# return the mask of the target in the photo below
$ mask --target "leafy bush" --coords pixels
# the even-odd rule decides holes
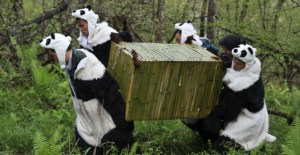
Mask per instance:
[[[287,143],[282,145],[282,154],[289,155],[298,155],[300,152],[300,118],[298,115],[293,122],[291,126],[287,135],[286,136]]]

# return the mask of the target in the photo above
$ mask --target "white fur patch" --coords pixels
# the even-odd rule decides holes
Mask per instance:
[[[101,23],[97,25],[95,29],[94,28],[94,33],[91,35],[89,35],[88,44],[92,46],[93,47],[98,46],[96,45],[102,44],[106,42],[111,39],[110,35],[113,31],[113,33],[119,33],[116,30],[108,26],[108,23],[104,22]],[[78,37],[79,44],[86,48],[87,48],[86,41],[85,43],[83,38],[82,40],[82,34],[81,33],[79,39]]]
[[[80,61],[75,72],[75,79],[87,80],[91,80],[101,78],[104,74],[106,69],[104,65],[100,62],[99,61],[93,54],[84,49],[76,49],[85,53],[87,57]],[[83,68],[87,68],[88,69],[83,69]]]
[[[258,60],[260,59],[255,58],[253,66],[245,70],[246,69],[244,69],[240,71],[235,71],[232,67],[228,69],[223,79],[223,82],[231,89],[236,92],[249,88],[251,86],[259,79],[260,75],[261,67],[261,62]]]
[[[273,136],[269,134],[268,135],[269,121],[266,105],[264,103],[264,108],[259,111],[255,113],[251,113],[251,112],[244,108],[240,113],[236,120],[229,122],[228,124],[222,133],[222,135],[230,138],[236,140],[234,141],[241,145],[246,149],[244,150],[251,150],[258,146],[265,138],[267,141],[276,140],[276,137]]]
[[[119,33],[116,30],[108,26],[108,23],[104,22],[103,22],[99,24],[96,29],[93,37],[91,41],[89,42],[93,47],[99,44],[102,44],[111,39],[110,35],[113,31],[113,33]]]
[[[78,132],[83,139],[90,145],[95,146],[101,146],[101,140],[104,135],[116,127],[110,114],[106,111],[101,103],[99,103],[98,99],[93,99],[86,102],[82,102],[82,100],[77,100],[81,103],[77,103],[75,99],[73,99],[74,108],[75,108],[77,115],[76,121],[76,125]]]

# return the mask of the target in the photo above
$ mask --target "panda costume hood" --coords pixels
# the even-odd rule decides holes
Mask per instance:
[[[190,19],[187,23],[179,23],[175,24],[175,29],[181,30],[181,44],[184,44],[187,39],[187,37],[192,36],[193,36],[193,38],[197,41],[192,40],[192,43],[200,46],[202,45],[202,42],[197,34],[197,32],[194,28],[192,24],[190,23]]]
[[[245,68],[240,71],[235,71],[232,66],[230,66],[232,67],[227,69],[227,73],[225,75],[222,81],[226,84],[232,89],[236,91],[240,91],[249,87],[254,83],[260,78],[261,64],[261,62],[255,56],[256,52],[256,48],[254,48],[251,46],[247,44],[242,44],[238,47],[233,49],[232,51],[233,57],[237,58],[245,63]]]
[[[233,70],[233,67],[227,69],[227,71],[223,79],[224,85],[220,95],[219,103],[207,117],[205,121],[205,127],[208,131],[217,132],[221,129],[220,121],[222,120],[227,123],[226,128],[222,131],[221,138],[225,139],[226,137],[233,140],[240,145],[244,147],[244,149],[248,151],[253,149],[259,145],[264,139],[267,142],[273,142],[277,139],[272,134],[268,134],[269,122],[268,114],[266,104],[264,100],[264,86],[260,75],[261,67],[260,61],[255,57],[256,49],[249,45],[245,44],[242,44],[238,47],[233,49],[232,52],[234,57],[244,62],[245,62],[245,68],[240,71]]]
[[[57,33],[51,33],[51,35],[40,41],[40,45],[45,48],[47,49],[51,49],[55,50],[56,54],[57,54],[58,60],[60,64],[61,69],[65,69],[66,66],[65,57],[67,49],[69,46],[71,42],[71,38],[72,37],[68,36],[67,37],[61,34]]]

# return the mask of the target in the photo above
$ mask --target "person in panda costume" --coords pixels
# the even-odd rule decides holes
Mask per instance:
[[[40,41],[40,45],[47,50],[50,55],[53,55],[56,60],[59,61],[61,69],[65,70],[69,83],[73,98],[73,102],[74,108],[77,114],[75,131],[76,139],[78,142],[78,146],[84,150],[84,151],[90,148],[87,154],[93,154],[95,150],[97,154],[102,154],[105,150],[111,146],[112,141],[120,152],[124,148],[130,148],[134,142],[133,138],[134,122],[129,122],[125,120],[125,103],[120,93],[118,84],[106,69],[104,65],[91,53],[84,49],[79,49],[73,50],[71,47],[71,38],[58,33],[52,33],[51,35]]]
[[[195,44],[201,46],[203,44],[200,38],[197,34],[197,32],[194,28],[190,21],[190,19],[188,22],[184,23],[179,23],[175,24],[175,28],[176,30],[174,34],[175,34],[176,43],[179,44]]]
[[[204,129],[212,133],[219,133],[224,121],[226,125],[225,128],[216,142],[216,151],[222,154],[227,151],[228,146],[224,145],[223,144],[229,141],[239,148],[243,148],[244,150],[249,151],[257,147],[265,140],[268,142],[274,142],[277,138],[269,134],[268,135],[269,121],[267,109],[264,99],[264,86],[260,75],[261,67],[261,63],[255,55],[257,50],[248,44],[242,44],[232,50],[233,60],[231,68],[228,68],[226,73],[223,79],[224,87],[221,92],[218,104],[205,119],[203,125]]]
[[[189,19],[188,22],[184,23],[179,23],[175,24],[175,30],[174,34],[172,38],[174,38],[175,37],[177,45],[178,44],[194,44],[202,47],[203,48],[204,48],[213,54],[217,56],[219,56],[219,54],[218,50],[214,45],[210,43],[208,39],[203,37],[200,38],[197,34],[197,32],[194,28]]]
[[[185,23],[179,23],[175,24],[175,28],[176,30],[174,34],[175,34],[176,43],[179,44],[194,44],[200,46],[202,45],[202,42],[197,34],[197,33],[192,24],[189,21]],[[211,142],[215,142],[219,135],[220,134],[217,134],[211,133],[205,130],[204,131],[202,127],[203,121],[205,119],[181,119],[182,122],[188,127],[192,130],[198,132],[203,141],[207,143],[209,139]]]
[[[76,23],[79,28],[80,32],[78,40],[80,47],[86,49],[94,54],[102,64],[106,67],[107,67],[109,58],[111,42],[112,39],[116,38],[114,37],[110,37],[113,35],[117,37],[122,39],[122,41],[132,42],[132,38],[131,34],[127,31],[121,32],[119,33],[114,29],[109,26],[107,22],[96,23],[99,17],[99,16],[93,12],[90,5],[89,5],[85,8],[76,10],[72,12],[72,16],[76,18]]]

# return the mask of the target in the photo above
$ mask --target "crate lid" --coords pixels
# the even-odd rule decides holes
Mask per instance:
[[[151,62],[152,61],[183,61],[194,62],[198,61],[211,62],[218,62],[222,60],[217,60],[211,57],[216,57],[216,56],[200,46],[191,44],[192,45],[184,44],[171,44],[149,43],[136,43],[120,42],[120,44],[115,44],[118,50],[118,48],[122,49],[123,51],[131,55],[131,51],[134,49],[138,54],[138,59],[141,61]]]

